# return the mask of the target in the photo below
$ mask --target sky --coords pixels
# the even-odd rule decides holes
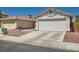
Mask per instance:
[[[10,16],[17,16],[15,15],[20,16],[25,16],[30,15],[35,16],[41,12],[42,12],[48,8],[50,7],[0,7],[1,11],[9,15]],[[62,10],[60,11],[66,12],[74,16],[79,15],[79,7],[53,7],[51,8],[56,8],[58,10]]]

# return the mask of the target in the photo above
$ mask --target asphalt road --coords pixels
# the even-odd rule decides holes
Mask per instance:
[[[49,48],[40,46],[33,45],[20,43],[8,41],[0,40],[0,52],[70,52],[66,50],[57,49],[53,48]]]

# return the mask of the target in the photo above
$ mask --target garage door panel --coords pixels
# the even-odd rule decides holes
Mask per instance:
[[[64,31],[66,27],[66,21],[39,21],[39,30],[45,30],[58,31]]]

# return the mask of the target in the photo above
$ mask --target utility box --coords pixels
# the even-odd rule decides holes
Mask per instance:
[[[7,28],[2,28],[2,32],[4,35],[8,33]]]

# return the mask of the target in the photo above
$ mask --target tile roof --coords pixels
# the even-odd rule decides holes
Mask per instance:
[[[2,12],[0,12],[0,16],[8,16],[6,13]]]
[[[54,8],[48,8],[48,9],[41,13],[36,16],[35,18],[41,17],[48,13],[50,11],[55,12],[57,14],[63,15],[68,17],[72,16],[70,14],[59,10],[57,10]]]
[[[33,21],[32,18],[30,18],[26,16],[8,16],[4,18],[0,18],[0,20],[26,20]]]

